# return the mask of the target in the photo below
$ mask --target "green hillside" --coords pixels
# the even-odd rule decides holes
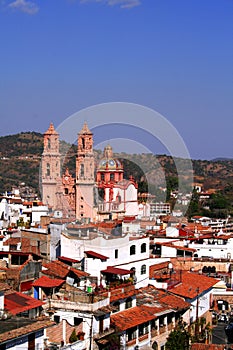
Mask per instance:
[[[33,188],[35,192],[39,193],[39,172],[41,156],[43,149],[43,134],[32,132],[26,132],[14,135],[0,137],[0,193],[11,190],[12,186],[17,186],[22,182]],[[164,192],[160,188],[167,187],[167,198],[171,190],[176,190],[178,186],[177,172],[174,160],[172,157],[166,155],[140,154],[133,154],[119,153],[114,155],[122,161],[124,166],[125,178],[129,178],[132,175],[139,184],[139,192],[145,192],[149,189],[156,197],[157,201],[164,200]],[[210,199],[217,205],[221,207],[225,205],[228,213],[232,212],[233,200],[233,159],[221,159],[212,161],[200,160],[193,160],[192,162],[194,173],[194,181],[202,185],[204,190],[217,190],[219,194],[224,197],[224,201],[221,202],[221,198]],[[61,153],[64,155],[63,170],[68,166],[73,175],[75,172],[75,164],[76,146],[68,144],[62,141],[60,145]],[[185,165],[185,160],[175,160],[183,163],[182,167],[183,171],[179,175],[184,182],[189,180],[190,174]],[[95,151],[96,165],[102,156],[101,151]],[[197,212],[200,212],[200,208],[196,208]],[[221,203],[219,205],[218,199]]]

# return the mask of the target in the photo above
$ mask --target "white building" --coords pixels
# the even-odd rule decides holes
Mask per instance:
[[[133,277],[137,288],[147,286],[149,281],[149,269],[148,262],[150,253],[149,252],[149,237],[131,237],[127,234],[119,237],[111,235],[105,235],[97,234],[97,232],[89,232],[85,238],[82,234],[83,233],[67,229],[61,234],[61,256],[70,256],[68,257],[78,260],[83,260],[83,265],[84,271],[97,278],[97,283],[105,284],[108,276],[105,275],[118,275],[117,270],[112,269],[115,268],[119,269],[119,274],[123,278]]]

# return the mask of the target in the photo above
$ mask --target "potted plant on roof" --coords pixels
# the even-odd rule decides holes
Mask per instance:
[[[77,335],[79,340],[84,340],[85,333],[83,331],[79,331]]]

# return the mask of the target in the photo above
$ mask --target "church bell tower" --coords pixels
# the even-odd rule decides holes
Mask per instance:
[[[53,209],[56,209],[57,205],[57,198],[58,184],[60,180],[60,163],[59,140],[59,135],[54,128],[53,124],[51,123],[48,129],[44,134],[44,148],[42,156],[41,171],[42,193],[42,200],[45,205],[47,205]]]
[[[82,129],[78,135],[78,143],[76,161],[76,217],[78,220],[87,219],[93,220],[94,195],[95,177],[95,169],[93,147],[93,133],[89,129],[85,122]]]

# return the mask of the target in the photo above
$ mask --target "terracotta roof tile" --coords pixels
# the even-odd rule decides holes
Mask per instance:
[[[89,276],[89,274],[85,272],[78,269],[72,267],[58,260],[45,264],[43,264],[43,267],[47,268],[42,270],[43,274],[44,274],[58,278],[62,279],[66,279],[67,275],[72,271],[75,275],[79,277],[79,278],[85,276]]]
[[[84,253],[88,256],[86,257],[101,259],[99,260],[105,261],[110,258],[108,257],[103,255],[95,252],[93,251],[85,251]]]
[[[120,275],[127,275],[131,273],[131,271],[126,269],[118,268],[111,266],[107,266],[107,269],[101,271],[101,273],[113,274]]]
[[[26,335],[26,334],[40,330],[53,326],[56,323],[52,321],[47,319],[45,320],[32,321],[31,324],[25,325],[23,327],[19,327],[10,331],[6,331],[6,332],[0,334],[0,342],[1,344],[12,339],[18,338],[20,336]],[[0,328],[1,326],[1,322],[5,322],[4,323],[8,322],[8,320],[5,320],[0,322]]]
[[[10,292],[4,295],[4,306],[5,310],[13,315],[16,315],[22,312],[39,307],[43,305],[44,303],[36,299],[19,292]]]
[[[149,308],[140,307],[136,306],[118,313],[111,315],[111,323],[120,330],[123,331],[130,328],[134,327],[140,324],[142,324],[151,320],[156,319],[156,317],[151,309]]]
[[[197,343],[193,343],[195,344],[191,344],[191,349],[189,350],[223,350],[225,349],[225,345],[223,344],[209,344]]]
[[[175,294],[187,298],[192,299],[196,297],[197,295],[197,289],[199,289],[199,293],[206,291],[215,285],[219,280],[217,279],[198,274],[189,272],[183,272],[182,275],[182,280],[179,284],[169,288],[170,291]]]
[[[46,276],[43,276],[38,279],[32,284],[35,288],[37,286],[39,287],[52,288],[61,286],[65,281],[61,279],[52,279]]]

